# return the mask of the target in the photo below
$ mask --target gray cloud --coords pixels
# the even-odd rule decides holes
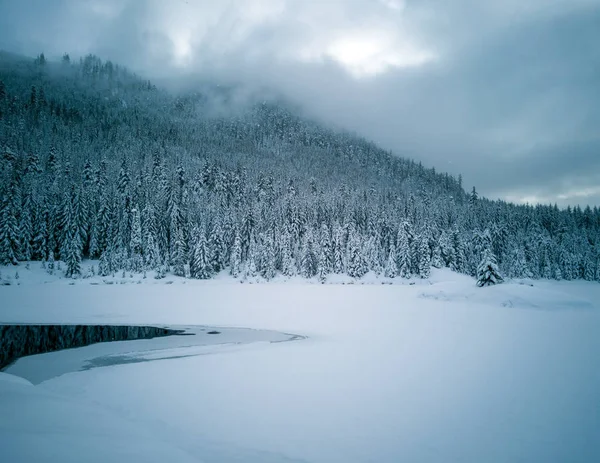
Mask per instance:
[[[409,156],[439,170],[463,174],[465,186],[476,185],[480,193],[516,201],[539,201],[566,204],[600,204],[600,14],[600,2],[593,0],[523,1],[511,0],[443,2],[439,0],[407,1],[332,0],[328,2],[289,0],[257,0],[218,2],[199,0],[150,1],[122,0],[56,0],[52,2],[30,0],[17,2],[0,2],[0,47],[33,56],[43,50],[50,55],[96,53],[176,88],[211,79],[258,88],[272,88],[301,104],[308,113],[332,124],[356,131],[400,155]]]

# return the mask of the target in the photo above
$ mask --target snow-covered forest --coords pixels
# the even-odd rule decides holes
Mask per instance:
[[[431,267],[446,267],[473,276],[490,261],[504,277],[600,280],[600,211],[596,208],[516,205],[478,197],[474,187],[465,193],[461,180],[383,150],[356,135],[332,130],[301,115],[293,106],[274,99],[262,100],[228,111],[214,111],[211,102],[216,91],[225,103],[231,90],[219,87],[208,92],[171,95],[115,64],[90,55],[74,63],[66,54],[61,62],[47,62],[43,55],[34,60],[2,53],[0,57],[0,263],[9,266],[36,259],[52,270],[59,259],[67,277],[79,277],[81,259],[100,259],[96,271],[104,276],[122,271],[145,271],[204,279],[226,270],[235,277],[272,278],[279,273],[323,280],[333,273],[361,277],[370,272],[391,277],[428,277]]]

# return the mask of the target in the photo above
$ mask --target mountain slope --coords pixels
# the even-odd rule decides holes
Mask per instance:
[[[215,112],[215,101],[226,103],[230,89],[210,89],[202,93],[173,96],[114,64],[89,56],[73,64],[66,56],[61,63],[49,63],[41,56],[34,60],[1,53],[0,58],[0,262],[11,265],[26,260],[64,260],[66,276],[79,276],[81,258],[99,258],[98,272],[105,275],[124,270],[152,270],[205,279],[224,269],[241,278],[272,278],[277,272],[325,280],[330,273],[344,273],[357,278],[370,271],[388,276],[428,276],[430,266],[445,266],[474,276],[483,256],[494,255],[504,276],[600,280],[600,213],[597,208],[559,210],[549,206],[518,206],[465,194],[460,180],[393,155],[354,135],[334,131],[298,115],[290,106],[277,100],[259,101],[239,107],[228,105]]]

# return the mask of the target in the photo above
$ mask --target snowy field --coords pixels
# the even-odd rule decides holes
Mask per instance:
[[[212,346],[199,355],[105,366],[50,376],[35,386],[16,376],[0,373],[0,445],[3,461],[102,462],[110,461],[183,462],[600,462],[600,284],[583,282],[513,282],[491,288],[477,288],[473,279],[444,270],[434,271],[430,280],[404,284],[324,285],[298,282],[243,284],[224,278],[209,282],[127,277],[130,284],[107,284],[96,277],[74,283],[51,275],[46,285],[39,273],[21,268],[19,277],[0,289],[0,322],[196,325],[247,328],[308,336],[295,342],[272,342],[269,336],[238,345],[233,334],[226,344]],[[61,364],[72,352],[52,353],[53,363]],[[39,356],[26,361],[43,366]],[[79,363],[97,354],[82,354]]]

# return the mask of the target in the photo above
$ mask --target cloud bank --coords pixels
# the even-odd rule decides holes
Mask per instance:
[[[23,0],[16,2],[0,1],[0,48],[30,55],[43,51],[48,55],[96,53],[175,88],[203,79],[274,89],[302,105],[307,112],[323,120],[356,131],[401,156],[407,156],[440,170],[463,175],[466,188],[475,185],[480,193],[517,202],[600,205],[600,46],[600,2],[596,0],[534,0],[446,1],[436,0],[232,0],[220,2],[200,0],[147,1],[125,0]]]

